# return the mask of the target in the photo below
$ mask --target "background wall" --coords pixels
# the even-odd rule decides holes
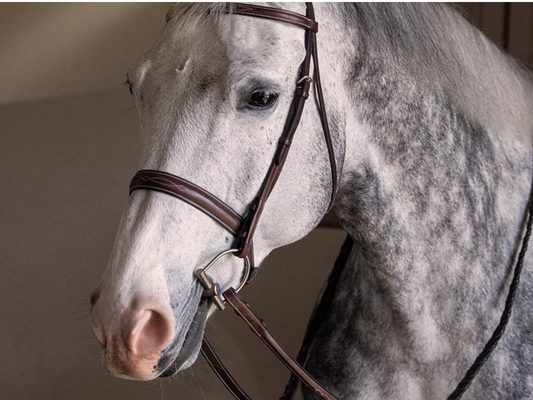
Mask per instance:
[[[84,3],[1,3],[0,8],[0,74],[0,103],[45,99],[119,87],[120,83],[125,81],[126,68],[139,56],[152,45],[164,23],[164,15],[170,5],[159,3],[104,3],[100,4]]]
[[[137,168],[138,150],[138,121],[127,89],[123,84],[127,67],[152,44],[164,22],[167,4],[120,3],[112,4],[18,4],[0,3],[0,12],[0,294],[0,400],[105,399],[206,399],[223,400],[231,398],[203,362],[172,379],[141,383],[111,378],[100,365],[100,349],[89,327],[88,296],[98,282],[109,257],[118,223],[127,198],[127,184]],[[244,295],[292,354],[296,354],[312,307],[344,238],[344,232],[329,220],[302,241],[272,253],[251,287],[245,289]],[[272,400],[280,392],[288,375],[232,312],[218,313],[208,324],[208,334],[253,397]],[[474,20],[498,43],[531,65],[533,44],[532,4],[464,3]]]
[[[462,9],[469,19],[490,38],[497,44],[517,60],[530,69],[533,69],[533,4],[525,2],[519,3],[487,3],[480,2],[476,3],[456,3],[458,8]]]

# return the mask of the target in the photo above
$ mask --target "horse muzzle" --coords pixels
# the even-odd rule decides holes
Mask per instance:
[[[138,301],[136,306],[116,321],[105,321],[102,311],[96,303],[91,312],[91,323],[96,336],[104,352],[103,362],[104,366],[112,375],[123,378],[139,380],[150,380],[156,378],[160,372],[158,366],[163,353],[173,342],[175,335],[175,322],[170,306],[153,302]]]

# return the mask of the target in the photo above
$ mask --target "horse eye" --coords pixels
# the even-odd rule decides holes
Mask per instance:
[[[251,97],[249,101],[249,105],[256,107],[266,108],[272,106],[277,99],[278,95],[274,93],[267,89],[260,89],[253,92]]]

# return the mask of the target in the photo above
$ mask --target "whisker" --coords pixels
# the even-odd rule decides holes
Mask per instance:
[[[135,108],[135,105],[132,106],[125,110],[119,113],[113,120],[115,120],[121,117]]]
[[[164,382],[160,382],[161,398],[161,400],[164,400],[164,394],[165,386]],[[160,381],[162,380],[160,379],[159,379]]]
[[[191,368],[192,375],[197,383],[199,388],[201,392],[203,397],[206,398],[208,398],[207,397],[203,389],[201,384],[196,375],[194,368]]]
[[[82,312],[86,312],[90,311],[90,307],[84,307],[83,309],[71,311],[71,314],[78,314]]]

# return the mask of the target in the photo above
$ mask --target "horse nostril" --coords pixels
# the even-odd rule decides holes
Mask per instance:
[[[174,327],[171,319],[165,310],[157,311],[153,309],[147,309],[137,312],[130,322],[131,329],[124,336],[124,340],[131,353],[137,356],[146,357],[152,356],[158,354],[171,344],[174,334]]]
[[[91,308],[94,307],[95,303],[97,302],[100,297],[100,292],[97,290],[95,290],[91,295],[89,300],[90,302]]]

